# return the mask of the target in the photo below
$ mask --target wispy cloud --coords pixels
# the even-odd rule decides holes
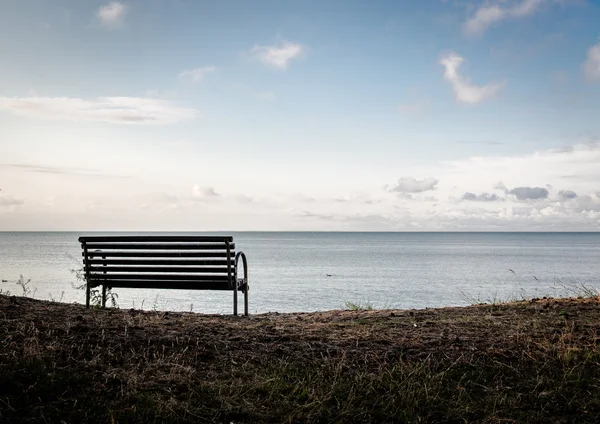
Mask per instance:
[[[513,196],[520,192],[521,196],[531,188],[539,188],[538,193],[544,193],[552,186],[560,186],[565,183],[565,175],[569,175],[569,184],[574,185],[568,188],[578,193],[591,193],[598,190],[597,182],[600,177],[600,142],[586,142],[558,149],[540,150],[528,154],[510,155],[506,156],[498,155],[479,157],[472,157],[465,160],[445,162],[450,167],[444,173],[444,166],[436,166],[435,170],[443,181],[457,187],[457,191],[463,188],[469,188],[460,193],[461,197],[465,191],[478,192],[483,192],[490,187],[508,194],[512,191]],[[526,190],[515,190],[515,188],[526,187]]]
[[[213,66],[205,66],[183,71],[178,75],[182,78],[189,78],[192,82],[197,83],[201,82],[207,74],[216,72],[217,68]]]
[[[370,195],[366,193],[362,192],[356,192],[349,195],[334,198],[334,202],[339,203],[350,203],[366,205],[371,205],[375,204],[380,203],[380,200],[376,200],[372,199]]]
[[[582,67],[585,76],[588,81],[600,81],[600,41],[598,43],[589,48],[587,53],[587,57]]]
[[[390,192],[403,193],[419,193],[427,191],[434,190],[438,184],[439,180],[430,177],[426,178],[420,180],[413,177],[400,177],[396,185],[389,187],[386,186],[386,190]]]
[[[111,174],[109,173],[105,173],[97,169],[72,167],[61,167],[41,165],[23,164],[0,164],[0,169],[10,169],[36,173],[62,175],[71,175],[87,177],[106,178],[131,178],[128,176]]]
[[[401,115],[408,116],[415,115],[419,115],[427,111],[431,105],[431,102],[428,100],[422,100],[418,101],[412,102],[407,102],[401,103],[398,107],[398,111]]]
[[[256,93],[256,97],[262,100],[269,101],[274,101],[276,100],[276,96],[273,92],[269,91],[262,91]]]
[[[462,76],[458,73],[459,68],[464,61],[464,58],[453,52],[445,55],[441,58],[440,63],[445,68],[444,77],[451,85],[457,101],[468,104],[476,104],[497,94],[499,90],[503,87],[504,83],[491,83],[486,85],[480,86],[472,84],[469,79]]]
[[[470,201],[489,202],[500,201],[505,200],[497,195],[493,193],[489,193],[485,192],[480,194],[477,194],[469,192],[465,192],[460,200]]]
[[[212,199],[217,199],[221,197],[219,193],[217,193],[213,187],[202,187],[196,184],[192,188],[192,196],[193,200],[205,201]]]
[[[307,211],[303,211],[298,214],[298,216],[306,218],[312,218],[326,220],[332,220],[337,218],[334,215],[330,214],[315,213],[313,212]]]
[[[274,68],[283,70],[287,69],[290,61],[300,56],[304,52],[305,48],[300,44],[288,42],[285,42],[279,45],[265,46],[256,45],[251,49],[251,53],[265,64]]]
[[[13,197],[11,196],[5,195],[0,193],[0,210],[4,209],[7,210],[13,210],[15,207],[20,206],[24,204],[24,201]]]
[[[99,8],[97,12],[97,17],[104,25],[109,26],[115,26],[119,25],[123,23],[127,12],[127,7],[122,3],[114,1]]]
[[[491,4],[487,2],[475,10],[474,14],[465,21],[463,28],[465,32],[470,35],[478,35],[483,33],[491,26],[509,18],[521,18],[532,14],[537,11],[545,0],[524,0],[516,4]]]
[[[161,192],[155,193],[143,194],[139,197],[141,201],[139,205],[140,209],[159,210],[163,210],[174,209],[180,206],[180,198],[174,195],[167,193]]]
[[[244,194],[233,195],[233,199],[240,203],[245,204],[255,203],[255,199],[249,196],[243,195]]]
[[[22,98],[0,97],[0,111],[8,111],[17,115],[38,118],[78,121],[92,121],[122,124],[151,124],[160,125],[171,124],[198,117],[198,111],[193,109],[178,107],[168,101],[150,98],[126,97],[105,97],[89,100],[77,98],[55,97],[30,97]]]
[[[330,214],[307,211],[302,211],[295,216],[314,220],[318,220],[326,222],[329,224],[337,224],[336,228],[347,228],[357,230],[362,230],[366,229],[373,230],[388,230],[397,228],[399,220],[393,217],[377,214],[351,214],[351,215],[339,213],[335,214]]]
[[[497,141],[489,141],[483,140],[479,141],[475,140],[459,140],[461,141],[456,141],[457,144],[471,144],[484,145],[495,146],[504,145],[505,143]]]

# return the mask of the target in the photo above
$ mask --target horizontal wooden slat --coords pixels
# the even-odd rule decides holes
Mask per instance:
[[[86,256],[90,258],[93,257],[98,258],[103,257],[139,258],[143,257],[162,258],[214,258],[227,257],[227,251],[211,252],[192,252],[188,251],[176,252],[168,251],[164,252],[158,251],[143,252],[139,251],[128,251],[118,252],[120,251],[92,252],[88,251]],[[236,252],[232,251],[230,253],[230,257],[234,257]],[[85,256],[84,252],[81,256]]]
[[[179,265],[200,266],[210,266],[227,265],[227,259],[191,259],[187,260],[173,259],[88,259],[88,265],[141,265],[145,266],[158,265],[166,265],[175,266]],[[232,265],[233,267],[233,260]]]
[[[187,242],[191,241],[200,242],[223,242],[227,241],[232,242],[234,237],[230,236],[196,236],[192,235],[182,236],[161,236],[157,235],[155,236],[83,236],[79,238],[79,243],[108,242]]]
[[[228,247],[223,243],[202,244],[194,243],[186,244],[188,243],[161,243],[159,244],[155,243],[151,244],[135,243],[95,243],[91,244],[86,244],[87,251],[100,250],[177,250],[224,250]],[[235,244],[231,243],[229,247],[231,251],[235,248]]]
[[[129,288],[152,289],[177,289],[200,290],[233,290],[228,284],[227,282],[219,281],[175,281],[153,280],[111,280],[110,282],[106,282],[106,287],[119,288]],[[99,282],[91,282],[91,286],[93,287],[100,286]],[[241,291],[240,287],[237,291]]]
[[[194,275],[174,274],[170,275],[164,274],[114,274],[90,274],[88,279],[97,281],[100,280],[105,281],[112,280],[161,280],[184,281],[227,281],[229,277],[226,275]]]
[[[91,266],[89,269],[90,272],[96,272],[100,273],[109,272],[107,273],[116,272],[121,272],[144,273],[152,272],[159,273],[228,273],[228,267],[177,267],[169,266],[159,267],[151,266],[147,267],[141,266],[101,266]],[[236,271],[231,267],[232,275]]]

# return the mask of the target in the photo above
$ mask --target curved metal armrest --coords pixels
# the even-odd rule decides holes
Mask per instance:
[[[241,287],[245,286],[244,290],[248,290],[248,268],[246,255],[240,250],[236,255],[235,260],[236,282],[237,287]],[[242,259],[242,263],[244,272],[244,277],[239,279],[238,274],[238,267],[240,258]],[[240,281],[243,284],[239,284]]]
[[[236,254],[235,261],[236,283],[235,281],[236,286],[234,290],[234,315],[237,315],[237,293],[240,288],[242,289],[244,296],[244,315],[248,317],[248,292],[249,288],[248,281],[248,269],[246,255],[241,251]],[[240,258],[241,258],[244,272],[244,278],[238,278],[238,267]]]

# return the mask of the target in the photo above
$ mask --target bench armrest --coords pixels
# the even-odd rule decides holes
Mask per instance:
[[[237,315],[237,293],[240,288],[242,289],[244,296],[244,315],[248,317],[248,292],[249,288],[248,281],[248,269],[246,256],[243,252],[239,251],[236,255],[235,260],[235,272],[236,278],[234,290],[234,315]],[[238,278],[238,268],[241,258],[244,272],[244,278]]]
[[[235,265],[236,285],[236,289],[241,286],[245,285],[247,290],[248,280],[248,268],[246,255],[241,250],[236,254],[235,261]],[[241,257],[244,273],[244,277],[239,279],[238,268]],[[238,282],[242,279],[242,284],[238,286]]]

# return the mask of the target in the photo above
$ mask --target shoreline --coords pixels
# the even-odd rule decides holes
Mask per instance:
[[[538,299],[513,303],[405,310],[336,310],[320,312],[270,313],[239,317],[188,312],[145,311],[129,309],[88,309],[84,306],[0,295],[0,422],[32,421],[197,422],[417,422],[498,422],[504,420],[523,422],[597,422],[600,418],[600,400],[595,394],[600,382],[600,302],[598,298]]]

